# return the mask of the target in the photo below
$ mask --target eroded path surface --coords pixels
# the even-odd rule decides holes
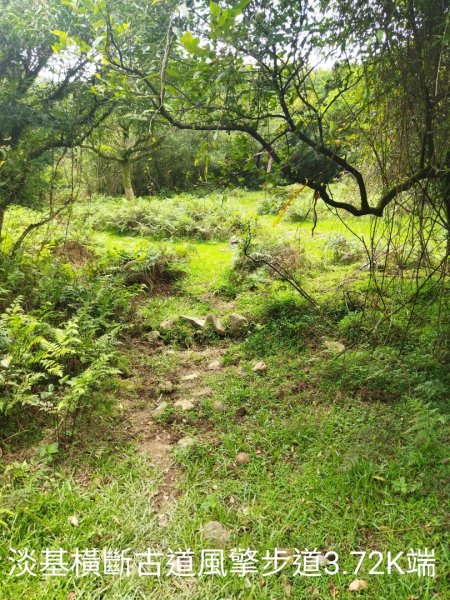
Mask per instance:
[[[234,340],[227,336],[215,336],[210,342],[201,340],[187,348],[161,340],[157,332],[156,339],[147,341],[142,337],[130,339],[124,349],[129,361],[128,373],[119,392],[127,435],[136,445],[137,451],[151,462],[159,479],[158,492],[153,499],[161,524],[166,524],[178,498],[183,474],[175,459],[176,454],[194,445],[204,443],[218,444],[218,433],[214,431],[214,426],[204,413],[204,408],[214,411],[223,411],[225,407],[208,382],[209,378],[220,373],[224,368],[223,357]],[[191,256],[189,274],[178,290],[169,291],[169,297],[163,298],[167,307],[187,300],[188,305],[218,318],[231,314],[234,310],[234,303],[225,300],[210,292],[212,285],[217,285],[231,268],[234,254],[227,244],[197,244]],[[173,312],[168,308],[160,314],[160,321],[156,326],[173,318]],[[216,260],[211,263],[211,252]],[[237,376],[240,368],[235,366]]]
[[[215,393],[208,383],[208,378],[223,371],[223,357],[230,344],[230,340],[221,340],[218,344],[187,349],[175,349],[161,341],[151,343],[134,339],[129,342],[127,353],[130,361],[129,374],[124,380],[119,399],[122,406],[124,423],[128,436],[136,445],[137,451],[148,459],[154,467],[159,481],[157,493],[153,501],[161,525],[166,525],[180,491],[179,483],[184,475],[174,459],[176,453],[197,444],[218,442],[212,422],[200,414],[206,402],[212,410],[222,411],[225,405],[219,400],[215,400]],[[193,426],[197,432],[191,434]],[[236,367],[237,376],[240,370]]]

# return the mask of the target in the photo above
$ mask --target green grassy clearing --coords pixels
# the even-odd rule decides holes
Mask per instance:
[[[120,406],[100,418],[97,434],[87,431],[76,444],[50,461],[37,455],[42,441],[33,441],[31,452],[2,467],[2,506],[12,513],[0,514],[5,523],[0,529],[0,598],[112,598],[180,598],[204,600],[359,597],[346,589],[354,578],[368,579],[368,587],[361,596],[379,600],[445,598],[447,593],[445,530],[446,508],[445,482],[448,475],[446,434],[438,415],[446,411],[442,393],[431,394],[432,406],[422,402],[416,388],[424,381],[436,382],[435,364],[425,365],[411,353],[408,363],[384,363],[383,352],[374,355],[371,338],[339,358],[325,348],[324,340],[344,340],[353,327],[339,300],[337,309],[321,315],[303,303],[292,289],[262,273],[240,288],[229,284],[234,252],[225,241],[165,240],[162,244],[187,253],[187,276],[175,284],[172,294],[141,298],[138,310],[145,328],[156,328],[163,319],[185,313],[202,316],[210,312],[225,316],[236,310],[248,316],[252,323],[247,338],[222,342],[182,337],[165,347],[176,351],[138,358],[156,379],[164,379],[177,368],[179,353],[186,342],[193,350],[226,345],[224,367],[218,372],[203,370],[201,382],[215,390],[213,397],[202,400],[184,421],[166,424],[167,429],[199,439],[193,448],[174,452],[179,469],[177,501],[168,507],[169,523],[161,528],[154,502],[162,476],[152,466],[150,457],[140,456],[133,438],[124,440],[114,433],[121,424]],[[7,576],[9,548],[128,548],[143,551],[149,546],[162,552],[189,547],[198,552],[208,546],[199,531],[210,520],[220,521],[232,533],[227,548],[252,548],[262,554],[277,547],[339,552],[339,574],[316,577],[292,577],[292,564],[275,576],[173,578],[117,577],[12,578]],[[282,222],[274,228],[272,214],[259,217],[259,238],[300,241],[306,252],[305,268],[298,275],[307,290],[317,295],[324,304],[336,296],[336,285],[355,271],[359,263],[347,265],[333,263],[327,241],[337,233],[351,237],[345,226],[330,215],[320,217],[313,237],[310,223]],[[368,575],[377,559],[366,559],[358,576],[351,574],[358,560],[350,551],[407,552],[411,549],[435,548],[437,560],[436,579],[408,574]],[[162,243],[151,238],[97,231],[87,236],[97,253],[143,252]],[[232,210],[240,210],[245,218],[254,219],[263,191],[230,198]],[[112,400],[128,396],[127,379],[114,381],[108,392]],[[348,222],[360,235],[369,236],[370,222],[353,219]],[[252,457],[248,465],[235,467],[236,453],[246,452]],[[260,375],[251,370],[256,360],[264,360],[268,370]],[[225,411],[213,410],[213,400],[223,401]],[[127,367],[133,370],[137,357],[130,354]],[[355,281],[363,283],[367,275],[358,271]],[[395,357],[395,347],[386,349],[386,356]],[[75,526],[68,521],[75,514],[79,525]]]

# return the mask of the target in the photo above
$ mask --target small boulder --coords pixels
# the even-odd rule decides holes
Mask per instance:
[[[357,579],[350,583],[348,587],[348,591],[354,592],[358,592],[363,591],[368,587],[368,581],[364,580]]]
[[[72,526],[77,527],[79,526],[79,521],[76,515],[71,515],[73,516],[69,516],[68,519],[69,522]]]
[[[179,400],[174,403],[174,407],[181,410],[186,412],[193,409],[195,405],[191,402],[187,400]]]
[[[226,407],[224,403],[218,400],[217,400],[212,403],[212,406],[214,410],[222,412],[226,410]]]
[[[186,382],[193,381],[199,378],[199,374],[198,372],[194,372],[192,373],[191,373],[181,377],[181,380]]]
[[[259,361],[252,367],[253,372],[264,372],[267,370],[267,366],[263,361]]]
[[[330,340],[325,340],[324,344],[328,351],[333,352],[331,353],[339,354],[345,351],[345,345],[338,341]]]
[[[220,361],[218,360],[213,360],[215,361],[211,361],[208,365],[208,369],[211,370],[216,370],[220,369],[221,365]]]
[[[178,446],[182,448],[187,448],[191,447],[195,445],[196,441],[193,437],[189,436],[186,436],[177,441],[177,446]]]
[[[211,397],[214,395],[214,391],[212,388],[208,387],[204,387],[204,388],[199,389],[192,392],[192,394],[191,394],[193,398],[200,398]]]
[[[153,413],[152,413],[154,418],[159,418],[164,412],[169,405],[167,402],[163,401],[154,409]]]
[[[171,330],[175,323],[175,320],[171,318],[166,318],[160,323],[159,328],[161,330]]]
[[[180,319],[181,319],[191,324],[196,328],[199,329],[203,329],[205,325],[206,321],[206,319],[204,319],[192,316],[180,315]]]
[[[227,333],[225,329],[218,318],[211,314],[207,316],[205,321],[205,325],[210,325],[213,329],[218,335],[223,336]]]
[[[229,319],[229,323],[230,331],[232,335],[239,335],[243,333],[248,326],[248,322],[247,318],[243,316],[236,313],[232,313]]]
[[[318,562],[319,566],[323,567],[328,565],[330,561],[329,560],[326,556],[322,554],[318,554]]]
[[[167,380],[160,383],[159,388],[160,393],[165,394],[169,394],[173,393],[174,389],[174,386],[172,382],[168,380]]]
[[[230,534],[229,530],[218,521],[211,521],[206,523],[202,529],[202,533],[205,539],[213,544],[221,546],[225,545],[230,539]]]
[[[161,335],[159,331],[155,330],[148,332],[145,335],[146,342],[147,341],[151,343],[155,343],[161,340]]]
[[[244,452],[239,452],[241,453],[238,453],[235,460],[237,465],[244,465],[249,463],[251,459],[250,460],[250,455]]]

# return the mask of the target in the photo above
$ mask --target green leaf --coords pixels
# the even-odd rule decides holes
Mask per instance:
[[[219,17],[221,13],[221,9],[219,5],[216,3],[212,1],[210,3],[210,12],[213,17]]]
[[[47,453],[50,454],[54,454],[58,452],[59,448],[59,444],[56,442],[53,443],[47,446]]]
[[[385,39],[386,35],[384,30],[379,29],[378,31],[377,29],[376,35],[378,42],[383,43]]]
[[[122,34],[127,31],[128,27],[129,27],[129,23],[126,22],[115,26],[114,27],[115,32],[119,35]]]
[[[53,30],[50,32],[57,36],[62,40],[67,40],[68,36],[67,32],[66,32],[59,30]]]
[[[194,54],[199,56],[205,54],[205,50],[199,47],[200,42],[200,38],[195,38],[192,33],[188,31],[183,34],[180,38],[180,41],[183,46],[189,53]]]
[[[238,14],[242,12],[250,4],[251,0],[240,0],[233,8],[233,12],[238,10]]]

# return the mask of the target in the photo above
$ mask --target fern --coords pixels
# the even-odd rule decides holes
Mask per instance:
[[[114,348],[117,336],[117,328],[95,339],[92,328],[85,328],[82,334],[78,317],[72,318],[58,328],[50,325],[35,315],[27,314],[21,306],[21,299],[17,299],[0,317],[0,412],[9,413],[17,406],[32,406],[45,413],[52,412],[62,414],[67,418],[82,407],[88,404],[87,399],[92,393],[106,378],[118,372],[113,366],[115,357]]]

